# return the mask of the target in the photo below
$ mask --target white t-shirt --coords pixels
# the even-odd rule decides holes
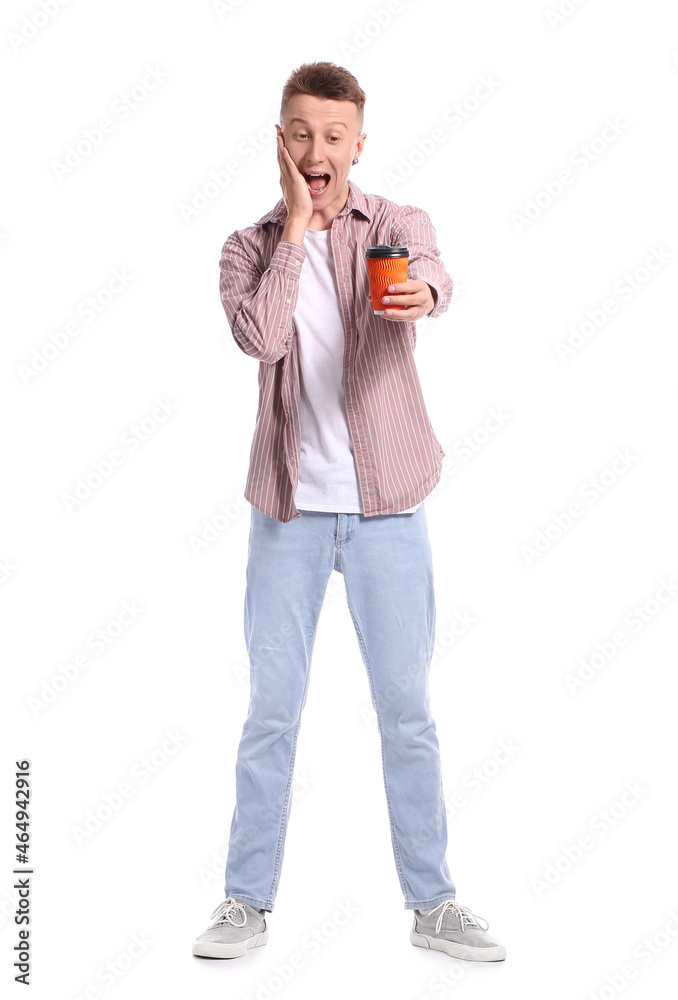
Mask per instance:
[[[298,335],[298,350],[300,365],[300,429],[301,443],[298,487],[295,496],[295,504],[299,509],[351,513],[363,513],[351,438],[348,427],[344,393],[342,382],[344,353],[344,330],[340,312],[330,240],[330,230],[307,229],[302,243],[307,255],[300,272],[298,298],[294,319]],[[422,502],[399,513],[409,513],[420,507]]]

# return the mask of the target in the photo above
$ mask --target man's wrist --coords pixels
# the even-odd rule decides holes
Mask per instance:
[[[282,241],[295,243],[300,246],[302,246],[309,220],[288,219],[285,224],[281,238]]]

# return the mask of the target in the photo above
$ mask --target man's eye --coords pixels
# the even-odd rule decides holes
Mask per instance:
[[[304,138],[308,137],[308,133],[296,133],[294,138]],[[341,137],[335,135],[335,136],[328,137],[333,140],[339,141]]]

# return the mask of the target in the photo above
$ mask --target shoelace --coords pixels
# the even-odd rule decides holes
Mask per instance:
[[[228,922],[236,926],[243,926],[247,921],[247,914],[242,904],[238,902],[232,897],[229,897],[217,906],[211,915],[211,919],[215,919],[211,927]],[[241,911],[243,918],[242,923],[237,923],[232,917],[237,911]]]
[[[473,914],[468,907],[463,906],[459,904],[454,900],[447,900],[438,905],[442,908],[437,920],[436,925],[435,932],[439,934],[445,913],[450,911],[454,913],[458,916],[461,930],[464,931],[466,923],[471,927],[476,926],[483,930],[488,930],[489,924],[485,918]],[[435,907],[429,912],[434,912],[439,907]],[[484,928],[479,921],[483,921],[485,925]]]

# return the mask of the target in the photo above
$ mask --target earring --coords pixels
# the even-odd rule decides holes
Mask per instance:
[[[358,158],[354,158],[352,161],[352,165],[356,165],[359,161]]]

